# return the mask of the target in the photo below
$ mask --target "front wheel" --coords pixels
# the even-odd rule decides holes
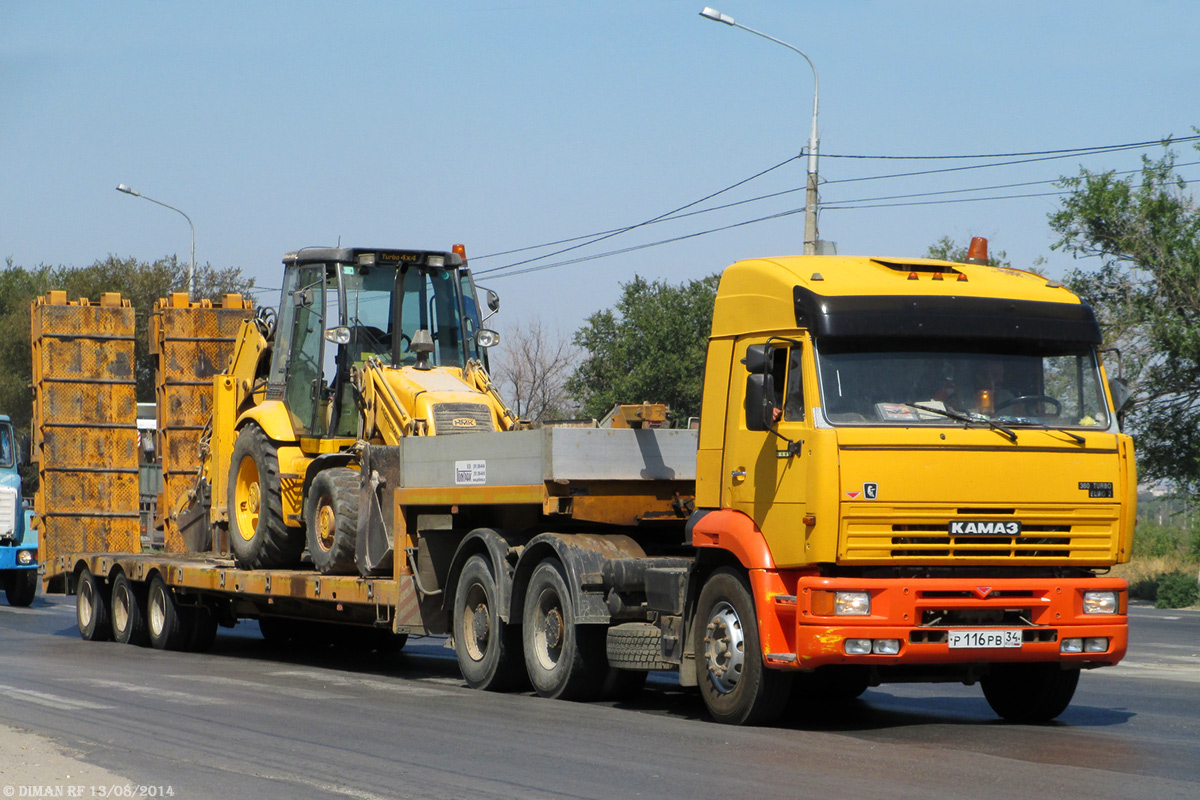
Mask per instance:
[[[360,472],[349,468],[335,467],[318,473],[311,485],[305,507],[306,536],[309,554],[316,569],[323,574],[356,574],[355,554],[360,485]]]
[[[110,620],[110,595],[107,585],[101,581],[88,569],[84,568],[79,577],[76,591],[77,601],[77,626],[82,639],[89,641],[106,641],[111,639],[112,631]]]
[[[706,581],[699,597],[693,631],[693,639],[698,683],[703,700],[713,718],[718,722],[742,725],[768,724],[778,718],[785,707],[790,688],[789,675],[765,668],[762,657],[753,598],[744,577],[733,569],[723,568],[714,572]]]
[[[7,600],[10,606],[19,607],[27,607],[31,605],[36,593],[39,580],[36,569],[23,569],[11,571],[5,591]]]
[[[284,521],[278,460],[275,446],[260,427],[251,423],[243,428],[236,439],[231,457],[228,494],[229,539],[238,567],[245,569],[291,568],[298,565],[304,545],[304,532],[296,528],[289,528]]]
[[[518,688],[523,676],[522,647],[519,628],[510,625],[501,620],[496,582],[488,559],[476,553],[466,561],[459,576],[453,604],[453,632],[456,655],[460,669],[467,684],[473,688],[495,691],[502,691]]]
[[[548,559],[538,564],[531,576],[526,593],[522,630],[524,656],[528,677],[539,696],[557,699],[582,700],[597,697],[604,689],[606,662],[604,647],[605,630],[597,626],[576,625],[573,603],[562,566],[557,560]]]
[[[1064,669],[1055,663],[1033,663],[1029,664],[995,664],[980,681],[985,698],[995,712],[1008,721],[1022,723],[1044,723],[1056,718],[1069,706],[1075,692],[1080,674],[1080,669]]]

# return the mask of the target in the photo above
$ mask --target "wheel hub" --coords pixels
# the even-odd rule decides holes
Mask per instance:
[[[745,661],[745,638],[740,619],[735,609],[728,602],[721,602],[713,610],[711,618],[707,625],[704,639],[705,649],[704,657],[709,676],[715,688],[723,694],[734,690],[741,678]]]
[[[475,609],[472,615],[471,622],[471,629],[476,646],[480,652],[485,651],[490,631],[490,616],[489,611],[486,605],[480,604]]]
[[[563,639],[564,629],[562,616],[559,609],[555,608],[547,612],[544,619],[544,629],[546,646],[551,649],[555,649],[559,647]]]

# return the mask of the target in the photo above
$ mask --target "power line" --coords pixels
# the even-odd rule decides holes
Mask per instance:
[[[961,159],[973,160],[995,158],[1007,158],[1051,155],[1117,151],[1127,149],[1138,149],[1155,145],[1167,146],[1171,144],[1200,140],[1200,135],[1175,138],[1169,136],[1164,139],[1114,145],[1023,152],[968,155],[930,155],[908,156],[884,155],[849,155],[821,153],[822,158],[860,159],[867,160],[938,160]]]

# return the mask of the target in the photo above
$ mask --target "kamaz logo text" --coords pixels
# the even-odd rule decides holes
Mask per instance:
[[[1013,521],[951,521],[949,525],[949,534],[954,535],[1001,535],[1013,536],[1021,534],[1021,523]]]

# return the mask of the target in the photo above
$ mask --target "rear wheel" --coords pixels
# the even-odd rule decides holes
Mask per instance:
[[[304,532],[298,528],[290,528],[284,523],[278,461],[275,446],[258,425],[249,424],[239,433],[233,449],[230,466],[228,506],[230,544],[239,567],[246,569],[292,568],[298,565],[304,545]]]
[[[604,650],[604,627],[576,625],[573,603],[561,563],[554,559],[548,559],[538,564],[531,575],[524,606],[522,632],[527,673],[536,692],[543,697],[576,700],[592,699],[603,692],[607,665]]]
[[[466,682],[473,688],[496,691],[503,691],[515,688],[522,682],[523,670],[520,629],[501,620],[496,583],[488,559],[476,553],[467,560],[459,576],[453,606],[453,636],[458,664]]]
[[[82,638],[88,641],[108,641],[112,635],[112,628],[110,622],[110,597],[107,585],[93,575],[90,570],[85,567],[79,576],[76,592],[77,600],[77,626]]]
[[[26,607],[31,605],[36,593],[39,580],[36,569],[23,569],[10,572],[5,592],[7,600],[10,606],[19,607]]]
[[[148,641],[148,634],[145,611],[146,603],[146,594],[145,589],[134,584],[124,573],[119,573],[112,583],[111,602],[110,608],[113,637],[118,643],[144,646]]]
[[[316,569],[323,574],[356,574],[355,553],[360,484],[360,473],[353,469],[338,466],[318,473],[311,486],[305,504],[306,537],[309,554]]]
[[[1030,664],[993,664],[988,675],[980,679],[984,696],[994,711],[1005,720],[1022,723],[1044,723],[1056,718],[1069,706],[1075,692],[1080,674],[1079,669],[1063,669],[1056,663],[1034,663]]]
[[[753,598],[744,577],[733,569],[723,568],[713,573],[705,583],[699,598],[693,632],[693,640],[698,683],[702,697],[712,717],[718,722],[730,724],[768,724],[778,718],[784,709],[790,689],[790,676],[765,668],[762,657]]]
[[[184,619],[173,592],[157,574],[151,581],[148,594],[147,607],[147,619],[150,642],[157,650],[183,650],[191,639],[191,631]]]

